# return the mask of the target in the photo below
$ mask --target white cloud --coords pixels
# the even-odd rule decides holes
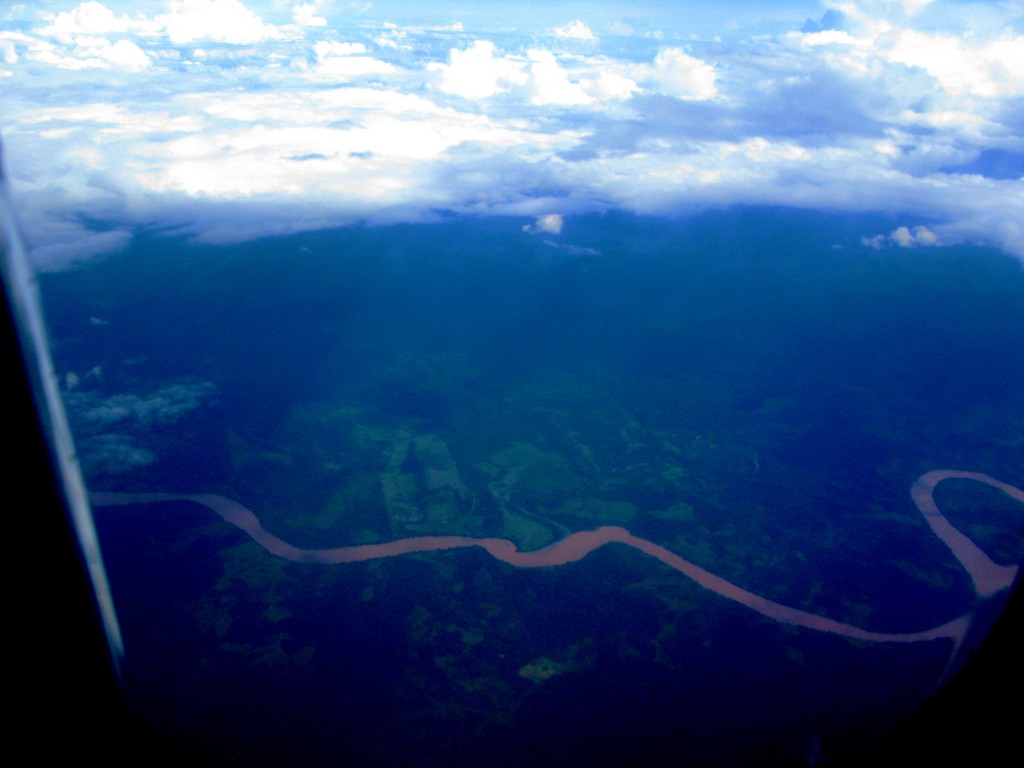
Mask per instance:
[[[580,81],[580,85],[588,94],[601,101],[618,100],[627,99],[641,90],[635,81],[614,71],[600,70],[595,78],[585,78]]]
[[[910,30],[903,30],[884,48],[882,55],[892,61],[923,68],[939,82],[943,89],[955,96],[1011,96],[1024,94],[1024,36],[1006,32],[997,39],[978,42],[969,38],[947,34],[931,34]]]
[[[25,53],[27,59],[69,70],[98,69],[115,69],[131,72],[136,72],[146,69],[150,64],[150,60],[146,53],[134,42],[122,39],[112,44],[108,39],[92,36],[78,35],[72,45],[63,47],[38,39],[31,42]]]
[[[438,73],[438,87],[441,91],[468,99],[483,99],[507,90],[512,85],[526,82],[523,62],[496,55],[497,50],[493,42],[486,40],[477,40],[466,50],[450,49],[448,64],[429,64],[428,69]]]
[[[76,445],[80,459],[86,472],[90,474],[100,472],[107,474],[119,474],[153,464],[159,459],[153,451],[138,446],[136,439],[129,435],[117,433],[107,433],[84,438],[76,438]]]
[[[18,60],[18,55],[13,42],[6,40],[0,40],[0,60],[7,64],[15,64]]]
[[[681,99],[702,100],[713,98],[717,93],[717,73],[713,67],[677,48],[667,48],[659,51],[651,67],[646,68],[647,78],[659,92]]]
[[[122,14],[113,0],[85,3],[16,30],[0,31],[0,76],[6,72],[5,135],[14,188],[27,206],[38,260],[54,268],[127,243],[132,224],[158,224],[211,239],[243,237],[364,219],[416,220],[438,209],[535,217],[614,207],[663,214],[690,205],[765,204],[861,211],[896,211],[907,220],[927,221],[936,244],[969,241],[993,243],[1024,256],[1024,182],[974,161],[998,150],[1012,169],[1024,152],[1020,100],[1024,90],[1024,41],[1003,11],[989,10],[982,28],[941,13],[940,3],[911,16],[893,3],[838,5],[844,22],[806,26],[817,31],[669,47],[620,26],[614,48],[559,43],[556,50],[541,49],[551,30],[478,40],[475,30],[361,22],[341,28],[269,24],[238,0],[172,0],[155,16]],[[250,8],[313,23],[327,3],[280,1]],[[928,233],[909,227],[865,240],[871,246],[928,245]],[[583,22],[559,28],[562,34],[587,40]],[[106,232],[91,232],[85,220],[115,222]],[[668,16],[657,23],[673,34]]]
[[[524,225],[523,231],[533,234],[545,233],[550,234],[560,234],[563,227],[563,220],[561,215],[557,214],[547,214],[536,218],[534,225]]]
[[[900,0],[906,14],[911,15],[917,14],[921,10],[935,1],[933,0]]]
[[[100,34],[121,31],[127,31],[128,24],[124,17],[118,19],[105,5],[90,0],[81,4],[72,10],[54,15],[48,14],[52,25],[41,30],[41,33],[58,37],[69,42],[74,34]]]
[[[993,34],[976,34],[974,29],[958,30],[917,29],[909,25],[907,17],[914,15],[924,3],[910,4],[908,15],[888,5],[846,3],[837,6],[854,24],[852,30],[824,30],[807,34],[792,33],[786,37],[802,46],[835,49],[824,57],[829,64],[861,76],[883,77],[890,65],[899,64],[923,70],[936,80],[947,96],[958,98],[1014,96],[1024,93],[1024,37],[1014,32],[1010,23],[993,23]],[[982,15],[982,7],[972,8],[972,14]]]
[[[397,70],[392,64],[372,57],[359,55],[367,52],[366,46],[361,43],[330,41],[319,41],[313,46],[318,63],[316,74],[330,77],[334,79],[349,80],[363,77],[393,73]]]
[[[793,37],[798,40],[801,45],[808,46],[825,46],[829,45],[859,47],[866,47],[872,45],[869,39],[855,37],[844,30],[829,29],[806,33],[792,33]]]
[[[316,71],[322,75],[338,79],[349,80],[374,75],[388,74],[396,71],[395,67],[387,62],[367,56],[330,56],[321,61]]]
[[[408,34],[406,30],[400,30],[391,25],[384,24],[384,30],[381,34],[374,38],[373,42],[379,47],[383,48],[402,49],[410,47],[406,41]]]
[[[58,196],[42,185],[33,200],[60,210],[82,209],[81,200],[99,200],[96,180],[103,180],[110,202],[129,201],[132,214],[166,217],[174,206],[182,206],[181,220],[195,219],[195,209],[186,199],[202,200],[207,211],[228,210],[212,205],[216,201],[266,201],[270,211],[247,226],[295,226],[296,209],[304,209],[301,219],[334,222],[376,208],[422,204],[459,207],[478,193],[466,191],[474,176],[453,177],[447,165],[464,156],[509,152],[518,157],[546,157],[555,148],[571,146],[579,137],[571,133],[550,135],[533,132],[524,124],[508,124],[480,115],[443,108],[422,97],[369,88],[344,87],[293,92],[192,95],[171,110],[187,109],[187,116],[137,114],[111,105],[50,109],[31,116],[36,129],[64,131],[69,123],[79,126],[45,141],[59,142],[66,149],[50,156],[37,154],[38,162],[15,179],[24,196],[33,189],[22,179],[58,178],[61,184],[76,190],[74,196]],[[86,243],[72,226],[60,240],[40,244],[39,256],[50,264],[88,254],[76,250]],[[42,231],[58,232],[40,219],[33,222]],[[124,216],[125,202],[108,212]]]
[[[78,54],[81,62],[89,62],[94,66],[107,66],[127,71],[139,71],[148,67],[150,63],[149,58],[136,43],[128,40],[120,40],[114,43],[102,38],[87,38],[80,35],[76,40]]]
[[[314,3],[298,4],[293,7],[293,19],[297,25],[311,27],[327,26],[327,18],[317,15],[319,10],[320,2],[312,2]]]
[[[161,25],[173,44],[179,45],[206,41],[236,44],[253,44],[281,37],[280,32],[274,27],[265,23],[239,0],[171,0],[168,12],[157,16],[155,20]]]
[[[888,243],[892,243],[903,248],[926,247],[942,245],[942,242],[937,234],[924,225],[919,225],[912,228],[905,226],[899,226],[888,235],[879,234],[874,236],[861,238],[861,243],[865,246],[878,250]]]
[[[48,221],[45,226],[32,229],[33,233],[45,233],[32,238],[37,241],[42,237],[44,241],[31,249],[31,258],[34,265],[38,270],[45,272],[62,270],[73,264],[89,260],[96,256],[115,253],[123,249],[132,239],[131,233],[123,230],[93,232],[83,225],[65,221]],[[27,226],[34,224],[34,217],[28,217]]]
[[[577,83],[571,82],[566,71],[561,67],[552,53],[545,50],[534,49],[529,51],[528,90],[530,103],[537,105],[585,105],[593,102],[593,98]]]
[[[44,14],[44,18],[50,20],[50,24],[38,30],[39,34],[55,38],[65,43],[70,43],[79,35],[105,35],[117,33],[129,33],[143,35],[152,35],[158,31],[159,25],[141,16],[130,18],[125,15],[116,16],[111,10],[101,3],[89,0],[68,11],[55,14]]]
[[[900,226],[890,234],[890,238],[898,245],[902,247],[933,246],[938,244],[938,238],[933,232],[923,225],[918,225],[911,230],[904,226]]]
[[[331,56],[349,56],[349,55],[366,53],[366,47],[361,43],[353,43],[333,41],[321,41],[312,46],[319,62]]]
[[[177,421],[187,413],[197,408],[215,393],[216,387],[209,382],[171,384],[146,395],[117,394],[102,398],[91,392],[87,393],[81,392],[69,400],[69,404],[77,419],[102,428],[125,422],[130,422],[140,427],[171,424]]]
[[[574,20],[561,27],[559,27],[553,30],[553,35],[557,37],[580,40],[593,41],[597,39],[590,28],[580,20]]]
[[[176,424],[188,413],[199,408],[216,394],[216,386],[209,382],[186,382],[171,384],[144,395],[126,393],[104,396],[95,391],[84,389],[88,380],[102,381],[102,370],[96,366],[81,380],[72,372],[66,375],[65,403],[76,434],[76,442],[80,458],[88,472],[119,473],[154,463],[159,459],[158,452],[166,443],[167,438],[161,432],[162,428]]]
[[[120,40],[111,45],[107,44],[101,46],[101,50],[98,54],[116,68],[132,71],[136,71],[147,68],[150,62],[147,56],[138,45],[131,41],[125,40]]]
[[[456,21],[449,24],[429,26],[422,29],[437,32],[460,32],[464,31],[464,27],[462,21]]]

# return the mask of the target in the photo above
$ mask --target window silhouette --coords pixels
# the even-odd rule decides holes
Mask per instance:
[[[996,142],[1012,128],[1014,18],[963,21],[941,2],[918,9],[779,9],[767,14],[654,4],[648,13],[529,4],[515,10],[289,7],[219,1],[139,12],[96,3],[6,12],[0,32],[10,105],[4,128],[12,215],[6,218],[7,287],[57,480],[39,479],[68,510],[78,550],[60,558],[89,583],[112,671],[134,716],[185,759],[251,765],[679,765],[803,764],[904,757],[883,734],[958,687],[1014,591],[1024,547],[1022,455],[1024,276],[1016,231],[1017,153]],[[974,756],[1009,714],[995,707],[964,713],[948,695]],[[939,728],[913,740],[915,753],[957,754]],[[36,279],[49,335],[44,339],[33,308]],[[30,249],[22,253],[13,217],[20,218]]]

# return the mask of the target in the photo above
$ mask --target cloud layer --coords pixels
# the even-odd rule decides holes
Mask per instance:
[[[65,374],[65,402],[75,431],[79,457],[88,473],[118,474],[155,463],[167,439],[166,428],[174,426],[188,413],[207,403],[215,395],[215,386],[207,382],[178,382],[145,394],[125,393],[103,396],[90,386],[103,378],[101,368],[95,368],[81,377],[71,371]],[[83,382],[91,387],[80,388]]]
[[[37,263],[50,270],[124,245],[135,226],[160,226],[209,240],[226,240],[355,221],[419,220],[447,211],[534,217],[613,208],[667,214],[708,205],[763,204],[899,213],[906,222],[891,234],[864,233],[866,248],[987,242],[1024,258],[1024,41],[1020,12],[1011,4],[920,2],[826,2],[808,19],[805,3],[729,24],[709,5],[698,3],[681,15],[656,4],[643,22],[595,9],[592,18],[529,2],[515,33],[485,6],[465,18],[442,1],[432,15],[386,16],[369,4],[238,0],[170,0],[141,14],[132,3],[91,1],[42,12],[22,5],[0,12],[0,71],[7,164]],[[682,30],[680,17],[704,20]]]

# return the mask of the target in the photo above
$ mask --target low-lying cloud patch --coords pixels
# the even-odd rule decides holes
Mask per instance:
[[[209,382],[178,382],[144,394],[130,393],[102,394],[99,390],[103,372],[96,368],[81,376],[71,371],[64,374],[65,404],[75,435],[79,458],[86,473],[121,474],[159,461],[161,448],[169,438],[165,432],[175,427],[185,416],[210,402],[216,393],[216,386]]]
[[[530,225],[524,225],[523,231],[532,234],[544,233],[553,234],[560,234],[563,227],[563,218],[558,214],[547,214],[537,218],[534,224]]]
[[[887,235],[876,235],[869,237],[861,237],[861,244],[878,250],[888,243],[904,248],[925,247],[938,246],[944,244],[937,234],[924,225],[917,225],[912,228],[905,226],[899,226]]]

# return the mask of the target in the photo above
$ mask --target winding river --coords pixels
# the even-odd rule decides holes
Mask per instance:
[[[93,493],[90,497],[93,506],[122,505],[186,500],[204,505],[247,534],[271,554],[296,562],[331,564],[349,563],[410,554],[473,547],[481,548],[496,559],[518,568],[556,567],[579,561],[595,550],[613,542],[629,546],[661,562],[718,595],[741,604],[777,622],[869,642],[909,643],[947,638],[952,641],[950,664],[961,646],[973,619],[974,608],[943,624],[916,632],[890,633],[871,631],[769,600],[732,583],[646,539],[635,536],[623,527],[608,526],[571,534],[540,550],[522,552],[508,539],[455,536],[418,536],[384,543],[325,549],[304,549],[293,546],[267,531],[254,513],[237,502],[214,494],[126,493]],[[935,503],[934,488],[946,479],[967,479],[992,486],[1024,505],[1024,491],[981,473],[944,469],[930,471],[918,478],[911,488],[912,499],[935,535],[947,546],[971,578],[979,601],[1012,587],[1020,566],[995,564],[974,542],[950,523]]]

